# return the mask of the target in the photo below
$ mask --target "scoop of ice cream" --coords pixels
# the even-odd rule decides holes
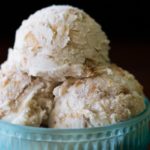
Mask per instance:
[[[122,69],[114,65],[109,65],[111,66],[97,68],[95,71],[95,76],[87,78],[79,79],[70,79],[66,80],[63,84],[54,89],[55,100],[54,98],[55,106],[52,111],[51,116],[49,119],[49,127],[56,128],[77,128],[96,127],[103,126],[107,125],[126,120],[138,114],[143,111],[145,107],[144,103],[144,99],[141,85],[138,82],[133,75]]]
[[[63,80],[67,76],[71,76],[75,77],[88,76],[84,74],[86,64],[92,66],[99,64],[104,64],[109,62],[108,54],[109,46],[109,42],[105,34],[102,30],[100,25],[93,20],[90,16],[80,9],[69,6],[52,6],[38,11],[32,15],[26,20],[22,24],[18,30],[16,34],[16,38],[14,46],[14,53],[17,53],[19,60],[19,65],[20,69],[26,72],[30,75],[43,77],[45,78],[46,76],[54,78],[58,80]]]
[[[9,61],[3,64],[1,69],[0,72],[0,119],[16,124],[35,126],[46,125],[48,125],[48,120],[49,114],[52,108],[52,103],[53,97],[52,93],[55,83],[48,81],[43,80],[39,78],[34,78],[28,75],[17,70],[16,71],[16,67],[11,64],[9,64]]]

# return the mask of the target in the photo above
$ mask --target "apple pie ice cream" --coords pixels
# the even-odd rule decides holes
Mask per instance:
[[[97,22],[82,10],[71,6],[51,6],[38,11],[33,14],[27,19],[23,21],[21,26],[17,31],[13,49],[9,49],[8,58],[1,66],[0,73],[0,119],[16,124],[34,126],[38,127],[43,126],[53,128],[78,128],[99,127],[112,124],[126,120],[137,115],[143,111],[145,107],[144,102],[144,96],[142,87],[133,75],[111,63],[109,57],[109,41],[105,33]]]
[[[16,67],[11,64],[7,63],[10,61],[3,63],[0,73],[0,118],[3,120],[16,124],[35,126],[46,125],[47,127],[49,114],[51,112],[52,106],[53,97],[52,92],[55,83],[48,81],[46,81],[42,79],[29,76],[27,74],[17,70]]]
[[[108,63],[109,61],[108,53],[109,47],[109,41],[106,35],[102,30],[100,25],[86,13],[80,9],[69,6],[51,6],[38,11],[32,15],[26,20],[22,22],[22,24],[16,33],[16,38],[14,46],[14,53],[18,54],[20,58],[18,63],[21,70],[28,73],[29,75],[42,77],[46,78],[46,77],[61,81],[63,81],[67,76],[79,77],[88,76],[88,74],[85,74],[87,67],[91,66],[92,67],[96,65]]]
[[[54,89],[54,96],[55,96],[54,100],[55,104],[54,103],[54,108],[49,119],[49,127],[56,128],[76,128],[99,127],[112,124],[123,121],[135,116],[144,110],[145,106],[144,104],[143,97],[142,86],[138,82],[131,74],[124,70],[114,65],[110,65],[110,66],[102,68],[98,68],[95,72],[95,76],[87,78],[81,79],[70,79],[66,80],[63,84],[59,86]]]

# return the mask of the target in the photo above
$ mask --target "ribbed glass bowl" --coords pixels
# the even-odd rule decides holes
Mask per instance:
[[[112,125],[104,127],[93,128],[79,129],[61,129],[39,128],[31,127],[15,125],[1,121],[0,122],[0,150],[146,150],[150,139],[150,129],[149,125],[150,121],[150,104],[147,99],[145,99],[146,107],[145,111],[139,115],[127,121]]]

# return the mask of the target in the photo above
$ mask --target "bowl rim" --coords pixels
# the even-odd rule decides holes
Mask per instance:
[[[10,131],[13,132],[25,133],[38,134],[45,134],[58,135],[62,135],[83,134],[88,134],[92,133],[93,134],[99,132],[104,132],[111,131],[113,129],[120,129],[128,126],[129,125],[134,125],[146,118],[148,117],[149,121],[150,119],[150,101],[145,96],[145,101],[146,107],[144,111],[133,118],[115,124],[109,125],[102,127],[83,128],[71,128],[67,129],[61,128],[51,128],[35,127],[27,126],[12,124],[8,122],[1,120],[0,121],[0,133],[3,131],[1,130],[5,131],[5,129],[8,133]]]

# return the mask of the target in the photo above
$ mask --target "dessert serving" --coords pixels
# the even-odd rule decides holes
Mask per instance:
[[[82,10],[71,6],[55,6],[55,5],[40,10],[31,15],[28,19],[25,20],[17,31],[14,46],[8,50],[8,59],[1,65],[0,72],[0,141],[2,141],[1,147],[4,149],[11,149],[5,142],[5,138],[10,138],[10,143],[13,141],[14,150],[24,149],[23,143],[27,145],[26,149],[46,150],[50,149],[65,150],[82,150],[92,149],[97,150],[101,149],[106,150],[123,148],[128,150],[127,146],[133,149],[142,148],[148,144],[149,129],[148,124],[150,117],[149,102],[144,97],[143,88],[133,75],[125,70],[116,65],[111,63],[109,56],[109,40],[99,24],[92,18]],[[131,137],[133,130],[136,134],[135,137]],[[17,146],[17,140],[22,139]],[[133,143],[138,139],[138,144]],[[129,140],[126,140],[126,135]],[[144,123],[140,123],[144,120]]]

